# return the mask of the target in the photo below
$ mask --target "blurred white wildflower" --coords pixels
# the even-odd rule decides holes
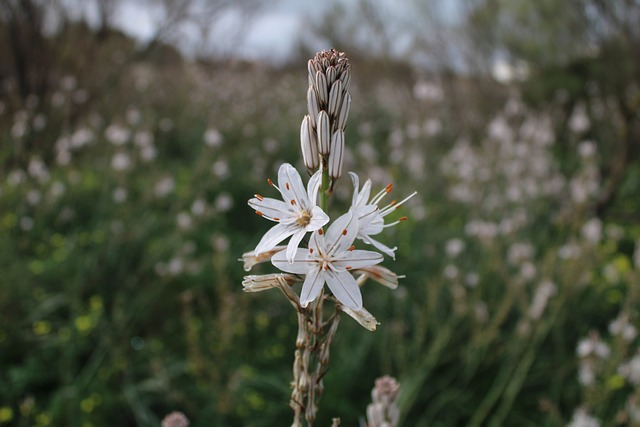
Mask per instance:
[[[213,248],[216,252],[226,252],[229,248],[230,244],[229,239],[224,235],[220,234],[216,234],[211,237],[211,244]]]
[[[444,277],[450,280],[452,280],[458,277],[459,273],[459,268],[454,265],[450,264],[445,267],[445,268],[443,272]]]
[[[60,80],[60,87],[64,90],[70,92],[76,89],[77,85],[77,80],[75,76],[71,75],[64,75]]]
[[[142,116],[139,110],[134,108],[129,108],[131,109],[128,109],[125,116],[126,116],[126,120],[128,124],[133,125],[134,125],[138,124],[141,120]]]
[[[35,157],[30,159],[27,169],[29,175],[37,180],[41,183],[46,182],[49,178],[49,171],[45,163],[39,158]]]
[[[155,184],[154,189],[154,194],[158,197],[164,197],[173,191],[175,187],[175,182],[172,176],[166,176],[161,179]]]
[[[58,108],[64,105],[66,98],[64,94],[62,92],[56,91],[51,96],[51,103],[54,107]]]
[[[191,211],[194,216],[199,217],[203,215],[206,211],[207,206],[205,200],[199,198],[195,200],[194,201],[191,206]]]
[[[126,189],[121,187],[117,187],[113,192],[113,193],[112,197],[114,202],[120,204],[126,201],[127,199],[128,193]]]
[[[65,184],[59,181],[54,181],[49,189],[49,194],[52,199],[55,200],[62,196],[65,192],[66,188]]]
[[[597,218],[593,218],[585,222],[581,230],[582,235],[589,243],[594,244],[598,243],[602,237],[602,222]]]
[[[224,179],[228,177],[230,172],[228,162],[224,159],[220,159],[216,161],[212,165],[211,169],[212,173],[218,178],[220,179]]]
[[[579,134],[584,132],[589,129],[590,125],[590,121],[587,115],[586,109],[583,104],[578,104],[574,109],[572,114],[569,120],[569,127],[573,133]]]
[[[564,245],[559,248],[558,253],[559,258],[564,260],[571,259],[576,259],[580,256],[581,252],[581,248],[578,244],[574,243],[569,243]]]
[[[578,152],[581,158],[584,159],[592,159],[595,155],[597,151],[597,149],[596,144],[592,141],[582,141],[578,146]]]
[[[113,155],[111,162],[111,167],[116,171],[123,171],[128,170],[131,166],[131,160],[128,154],[124,152],[118,152]]]
[[[367,407],[367,423],[368,427],[395,427],[398,425],[400,414],[396,401],[398,397],[400,389],[400,385],[395,378],[388,376],[384,376],[375,380],[375,386],[372,391],[372,402]]]
[[[587,411],[583,408],[579,408],[575,410],[571,422],[565,427],[600,427],[600,422],[595,418],[589,415]]]
[[[212,147],[217,147],[221,146],[222,142],[222,136],[218,129],[210,128],[205,131],[203,138],[206,145]]]
[[[186,212],[184,211],[180,211],[176,217],[176,221],[179,229],[184,230],[186,230],[190,229],[193,223],[192,217]]]
[[[41,195],[40,191],[35,189],[32,189],[27,192],[26,197],[25,197],[28,204],[32,206],[35,206],[39,204],[41,200]]]
[[[592,333],[590,337],[581,339],[578,344],[576,351],[577,354],[580,358],[595,357],[602,359],[604,359],[608,357],[610,353],[610,349],[608,345],[602,341],[597,333]]]
[[[608,328],[610,333],[615,336],[621,336],[625,341],[629,342],[635,339],[638,333],[637,327],[630,323],[629,317],[626,313],[622,313],[610,323]]]
[[[153,135],[150,131],[146,130],[142,130],[136,132],[134,136],[134,144],[141,148],[148,147],[153,145],[154,139]]]
[[[432,82],[421,80],[415,83],[413,89],[413,95],[417,100],[422,101],[427,101],[438,102],[443,99],[443,92],[440,86]]]
[[[25,182],[26,178],[26,174],[23,170],[19,169],[16,169],[11,171],[8,175],[7,179],[7,183],[12,186],[16,186]]]
[[[80,148],[92,142],[94,135],[92,130],[88,128],[80,128],[73,133],[69,139],[69,146],[72,148]]]
[[[618,373],[629,381],[632,385],[636,386],[640,386],[640,352],[618,368]]]
[[[122,126],[118,124],[110,124],[105,130],[105,135],[108,141],[115,145],[122,145],[126,143],[129,139],[131,133],[129,129]]]
[[[189,420],[182,412],[174,411],[169,414],[163,418],[161,426],[164,427],[189,427]]]
[[[216,198],[214,202],[214,207],[218,213],[223,213],[228,212],[232,208],[234,204],[233,198],[228,192],[224,192],[219,194]]]
[[[538,285],[533,300],[529,309],[529,315],[532,319],[536,320],[540,319],[547,305],[549,300],[557,291],[556,285],[552,282],[548,281],[544,281]]]
[[[24,231],[29,231],[33,228],[34,224],[34,220],[30,217],[26,216],[20,218],[20,228]]]
[[[34,130],[38,131],[43,129],[46,125],[47,121],[47,117],[43,113],[39,113],[34,116],[32,120],[32,126]]]
[[[534,253],[534,248],[532,244],[520,242],[516,242],[511,245],[508,250],[507,257],[509,263],[513,265],[517,265],[525,261],[532,260]]]
[[[479,274],[475,272],[469,272],[465,277],[465,283],[467,287],[472,288],[476,288],[479,283]]]
[[[452,238],[454,239],[449,239],[446,243],[445,247],[445,251],[448,256],[453,258],[458,256],[465,248],[465,242],[458,238]]]

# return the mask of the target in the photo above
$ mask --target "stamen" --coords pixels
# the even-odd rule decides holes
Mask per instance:
[[[347,230],[345,229],[343,229],[342,234],[345,235],[347,234]]]
[[[321,229],[319,229],[318,232],[319,235],[323,235],[323,230]]]
[[[271,179],[268,178],[267,181],[270,186],[274,186],[274,185]]]
[[[355,247],[353,244],[352,246],[350,246],[348,250],[351,251],[352,251],[356,248]]]
[[[290,188],[290,186],[288,182],[286,182],[285,185],[287,190],[291,189]]]
[[[295,205],[296,203],[297,202],[293,199],[290,201],[291,205]]]
[[[280,221],[280,218],[276,217],[274,217],[273,220],[276,221]]]
[[[264,199],[264,197],[258,194],[255,194],[254,197],[256,197],[259,201],[263,201]]]
[[[352,269],[352,266],[346,266],[345,269],[348,270]]]
[[[394,184],[390,183],[386,186],[385,191],[387,194],[391,192],[393,187],[393,185]]]
[[[313,248],[309,248],[310,255],[311,254],[313,253]]]
[[[257,211],[256,209],[255,213],[260,216],[263,216],[263,213],[261,211]]]
[[[408,217],[406,216],[404,216],[400,218],[399,217],[398,221],[404,221],[408,220]]]
[[[397,204],[397,200],[392,200],[389,205],[389,206],[393,206]]]

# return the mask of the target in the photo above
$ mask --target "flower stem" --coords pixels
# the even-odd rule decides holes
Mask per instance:
[[[323,211],[327,212],[328,198],[330,193],[329,189],[330,183],[330,179],[328,170],[323,164],[322,178],[321,182],[320,197],[320,207]]]

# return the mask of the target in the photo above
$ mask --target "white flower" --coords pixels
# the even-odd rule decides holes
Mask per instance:
[[[383,229],[397,224],[401,221],[407,218],[403,217],[396,221],[388,224],[384,224],[384,217],[398,208],[408,200],[417,194],[415,191],[400,202],[393,201],[388,205],[383,208],[379,208],[378,204],[384,196],[392,190],[392,185],[390,184],[369,200],[371,188],[371,180],[367,180],[364,184],[361,190],[359,190],[359,177],[354,173],[349,171],[354,185],[354,190],[351,209],[358,220],[358,230],[357,237],[366,243],[371,244],[379,250],[395,259],[394,251],[398,248],[391,248],[370,237],[379,234]]]
[[[285,163],[280,168],[278,174],[278,187],[269,181],[281,194],[284,201],[264,197],[257,195],[248,201],[249,206],[255,209],[257,214],[265,218],[278,223],[267,232],[260,241],[254,251],[256,255],[269,251],[285,239],[291,236],[286,252],[286,259],[292,263],[300,242],[306,233],[316,231],[329,222],[329,216],[319,207],[315,205],[321,180],[321,171],[316,172],[310,179],[306,191],[297,170],[291,164]]]
[[[359,287],[350,270],[368,267],[379,263],[383,260],[383,256],[377,252],[361,250],[355,250],[352,245],[358,233],[357,218],[350,212],[336,219],[324,235],[321,229],[312,234],[309,245],[309,249],[297,249],[292,263],[288,262],[287,258],[283,252],[276,253],[272,258],[273,265],[285,272],[306,275],[303,285],[300,298],[300,304],[304,307],[317,298],[326,282],[333,294],[343,305],[354,310],[360,310],[362,306],[362,298]]]

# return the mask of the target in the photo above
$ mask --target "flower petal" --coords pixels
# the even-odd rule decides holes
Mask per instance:
[[[358,232],[357,223],[357,219],[354,214],[350,211],[335,220],[328,229],[325,238],[325,254],[331,254],[347,250],[352,244],[356,237]]]
[[[248,201],[249,206],[259,212],[268,219],[282,220],[286,218],[295,218],[295,214],[291,208],[291,205],[287,205],[285,202],[271,198],[261,198],[263,199],[253,198]]]
[[[307,187],[308,196],[310,200],[312,206],[316,206],[317,202],[317,197],[319,188],[321,184],[322,171],[319,170],[313,174],[309,180]]]
[[[344,305],[354,310],[358,310],[362,308],[362,295],[354,277],[346,271],[335,271],[331,269],[325,271],[326,281],[329,288],[337,299]]]
[[[377,249],[381,251],[391,257],[395,260],[395,255],[394,251],[398,248],[397,247],[391,248],[376,240],[366,235],[364,236],[358,235],[358,237],[366,243],[371,244]]]
[[[354,186],[354,190],[352,200],[352,205],[353,209],[356,209],[357,205],[359,189],[359,178],[357,174],[353,172],[348,172],[351,177]]]
[[[326,271],[318,267],[316,267],[308,271],[307,275],[303,284],[300,297],[300,303],[302,307],[307,307],[309,303],[315,300],[321,292],[327,276]]]
[[[310,223],[306,225],[305,230],[308,231],[315,231],[319,229],[329,222],[330,220],[329,216],[318,206],[314,206],[311,215]]]
[[[287,246],[286,253],[286,258],[291,264],[294,260],[298,246],[307,232],[303,229],[298,227],[298,230],[292,235],[290,240]]]
[[[284,251],[276,253],[271,259],[272,264],[281,271],[297,274],[307,274],[311,269],[316,268],[317,264],[310,261],[309,252],[308,250],[299,248],[296,252],[292,263],[290,263]]]
[[[283,196],[285,203],[289,203],[294,206],[297,205],[299,209],[307,209],[310,203],[305,189],[303,185],[302,180],[297,170],[292,165],[285,163],[279,168],[278,177],[278,182],[279,188]]]
[[[358,310],[354,310],[346,306],[341,306],[340,309],[347,314],[357,321],[363,327],[370,331],[375,331],[379,323],[371,313],[369,313],[364,307]]]
[[[256,247],[254,251],[257,256],[264,252],[269,251],[285,239],[295,233],[299,227],[295,224],[283,224],[279,223],[266,232]]]
[[[334,259],[332,263],[335,267],[342,269],[355,269],[369,267],[377,264],[383,261],[384,257],[377,252],[364,250],[355,250],[351,251],[345,251],[340,259]]]

